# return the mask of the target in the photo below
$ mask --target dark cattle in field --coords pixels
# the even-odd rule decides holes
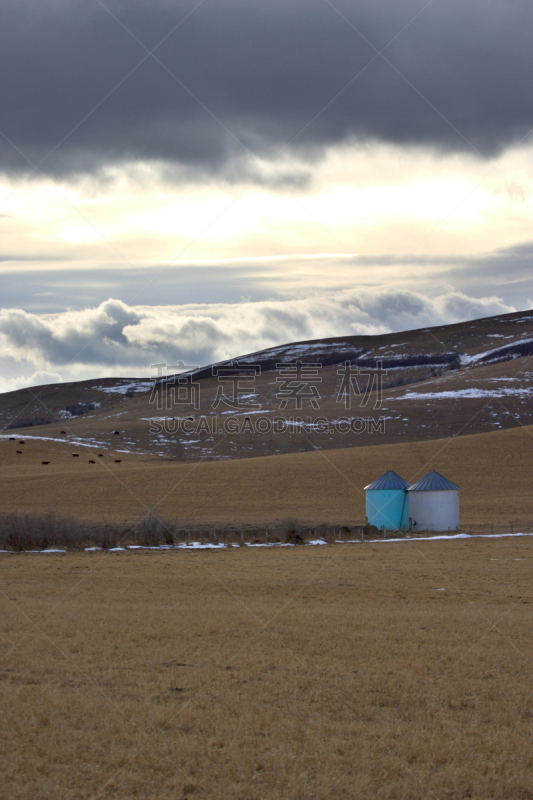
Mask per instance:
[[[115,463],[121,463],[121,459],[115,459]]]
[[[87,463],[91,464],[95,464],[95,461],[93,460],[89,460],[89,462]]]
[[[48,461],[42,461],[42,465],[48,465],[51,463]]]
[[[11,441],[15,441],[15,437],[9,437],[10,442]]]
[[[22,441],[19,441],[20,446],[21,445],[25,444],[25,441],[21,440]]]
[[[79,454],[75,453],[73,453],[72,456],[75,457],[79,457]]]
[[[120,432],[118,431],[114,431],[114,435],[120,435]]]
[[[104,457],[104,455],[99,453],[98,456],[99,457]]]
[[[66,431],[62,430],[61,431],[60,433],[63,435],[66,435]]]
[[[22,451],[16,451],[17,454],[22,454]]]

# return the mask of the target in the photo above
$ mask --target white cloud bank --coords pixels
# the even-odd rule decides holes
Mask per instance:
[[[116,299],[110,299],[93,308],[38,316],[18,308],[0,311],[0,342],[9,362],[17,365],[17,381],[13,372],[7,372],[0,387],[3,392],[29,385],[106,376],[149,376],[151,364],[162,362],[175,364],[180,360],[190,365],[202,365],[293,341],[345,335],[376,334],[432,326],[516,311],[497,297],[473,298],[455,290],[434,297],[402,289],[368,291],[352,290],[283,300],[226,304],[147,307],[131,307]]]

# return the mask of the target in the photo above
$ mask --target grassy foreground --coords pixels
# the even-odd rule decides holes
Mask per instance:
[[[388,543],[285,549],[238,548],[213,552],[70,553],[64,556],[18,555],[1,557],[1,676],[2,799],[93,800],[97,798],[321,799],[338,798],[472,798],[476,800],[531,800],[533,793],[531,630],[533,542],[530,538]]]

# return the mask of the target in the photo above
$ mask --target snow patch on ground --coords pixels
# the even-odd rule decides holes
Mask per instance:
[[[510,343],[494,349],[486,351],[473,355],[460,355],[460,361],[461,365],[467,365],[475,363],[481,359],[492,355],[496,358],[501,351],[504,351],[511,346],[518,344],[533,343],[533,338],[520,338]],[[510,337],[514,339],[516,337]],[[501,354],[505,356],[505,353]]]
[[[85,441],[74,439],[69,436],[62,438],[47,437],[30,435],[23,434],[23,437],[20,433],[16,438],[18,439],[33,440],[39,440],[57,442],[68,444],[70,446],[82,447],[85,446],[95,448],[107,448],[107,445],[96,440],[85,440]],[[10,435],[0,434],[0,439],[4,439],[13,438]]]
[[[128,390],[132,389],[135,391],[147,391],[154,385],[154,381],[144,381],[130,382],[120,385],[110,386],[106,387],[102,386],[95,386],[91,387],[92,390],[115,394],[126,394]]]
[[[515,537],[520,536],[533,536],[533,533],[518,533],[482,534],[470,534],[464,533],[444,535],[440,535],[425,537],[419,537],[397,538],[368,540],[374,543],[401,542],[416,542],[427,541],[448,540],[481,538],[482,539]],[[359,540],[353,540],[353,543],[357,543]]]
[[[221,415],[234,414],[238,414],[248,416],[255,414],[275,413],[275,410],[269,409],[249,410],[245,407],[237,409],[233,409],[221,412],[220,411]],[[255,406],[252,406],[251,409],[255,408]]]
[[[505,387],[499,388],[495,388],[491,389],[484,389],[474,388],[427,393],[423,392],[407,392],[406,394],[397,396],[395,400],[418,399],[431,399],[429,400],[472,398],[493,398],[510,396],[527,397],[533,396],[533,387],[509,388]]]
[[[524,371],[525,372],[521,372],[521,377],[492,377],[484,380],[484,382],[506,382],[521,381],[524,377],[528,377],[533,375],[533,373]]]
[[[533,533],[515,532],[517,533],[475,534],[460,533],[454,534],[447,534],[424,537],[409,537],[367,540],[363,543],[396,543],[451,540],[476,538],[480,539],[509,538],[527,536],[533,536]],[[231,547],[239,547],[239,544],[187,542],[174,545],[147,546],[137,545],[128,545],[109,548],[109,552],[181,550],[219,550]],[[263,543],[245,543],[245,547],[294,547],[293,543],[265,542]],[[45,550],[32,550],[23,552],[31,554],[64,554],[68,551],[61,549],[47,549]],[[323,538],[310,541],[302,546],[315,546],[328,544]],[[338,541],[339,544],[362,544],[359,539]],[[85,548],[85,552],[102,552],[103,548],[94,546]],[[15,554],[19,551],[0,550],[0,554]]]
[[[319,355],[333,351],[340,353],[353,354],[356,349],[359,353],[359,348],[355,348],[348,343],[342,344],[335,342],[319,342],[315,343],[306,343],[290,345],[283,345],[263,351],[251,354],[239,360],[240,364],[254,364],[258,359],[267,357],[270,358],[278,357],[286,362],[292,359],[297,359],[303,356],[310,356]],[[371,352],[366,348],[365,353]]]

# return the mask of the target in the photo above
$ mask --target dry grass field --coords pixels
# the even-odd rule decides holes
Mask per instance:
[[[3,506],[4,511],[56,512],[94,521],[134,521],[150,509],[160,516],[195,523],[231,524],[247,523],[268,524],[291,515],[311,525],[323,522],[351,523],[364,521],[364,486],[388,469],[393,469],[412,482],[434,467],[461,486],[461,519],[463,526],[495,523],[507,529],[512,520],[517,526],[533,524],[533,426],[447,439],[293,454],[222,462],[179,463],[151,457],[105,451],[104,459],[87,447],[74,448],[81,457],[72,459],[73,445],[24,439],[26,444],[0,439]],[[51,460],[45,467],[41,460]]]
[[[533,701],[531,619],[533,580],[533,540],[526,538],[366,544],[273,549],[232,548],[214,552],[156,552],[2,556],[1,625],[2,649],[1,676],[2,800],[112,800],[148,799],[269,800],[400,800],[533,800]]]

